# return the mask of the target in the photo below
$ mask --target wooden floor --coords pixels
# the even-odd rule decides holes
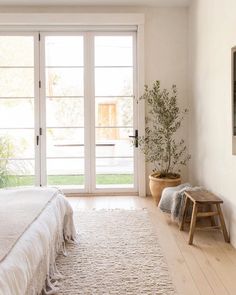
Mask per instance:
[[[109,209],[120,208],[124,209],[139,208],[147,208],[153,225],[158,235],[160,243],[166,258],[169,267],[170,273],[179,295],[213,295],[224,295],[228,294],[232,295],[236,295],[236,251],[231,245],[224,242],[221,232],[217,231],[196,231],[194,238],[194,245],[189,246],[187,242],[188,235],[187,231],[180,232],[177,225],[170,220],[169,216],[161,212],[154,204],[151,198],[129,197],[105,196],[107,197],[73,197],[69,198],[70,202],[75,209],[83,210],[92,209]]]

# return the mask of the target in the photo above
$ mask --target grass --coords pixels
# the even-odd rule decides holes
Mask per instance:
[[[131,174],[100,174],[96,176],[96,184],[99,185],[111,185],[122,184],[124,185],[133,183],[133,175]],[[52,175],[48,176],[48,185],[83,185],[84,183],[84,175]],[[35,180],[34,176],[8,176],[7,186],[9,187],[20,186],[29,186],[34,185]]]

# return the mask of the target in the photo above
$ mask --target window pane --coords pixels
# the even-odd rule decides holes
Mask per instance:
[[[3,128],[24,127],[34,127],[34,99],[12,99],[8,98],[10,99],[0,99],[0,127]],[[24,114],[24,116],[21,115]]]
[[[47,170],[48,176],[58,175],[59,176],[63,176],[67,175],[68,176],[79,175],[83,175],[84,173],[84,159],[48,159],[47,162]]]
[[[0,97],[23,97],[25,98],[30,97],[34,97],[34,70],[31,68],[0,68]]]
[[[133,174],[133,158],[97,158],[96,161],[96,174]]]
[[[45,38],[46,54],[46,66],[83,66],[83,37],[81,36],[48,36]]]
[[[26,186],[30,186],[34,185],[35,181],[34,173],[35,169],[35,164],[33,160],[11,160],[8,159],[4,160],[0,160],[0,169],[1,173],[0,178],[0,188],[5,187]]]
[[[65,129],[63,128],[57,129],[49,128],[51,129],[47,129],[47,157],[83,157],[84,155],[84,129],[82,128],[79,129],[75,128],[69,128]]]
[[[34,158],[34,130],[27,130],[21,129],[9,130],[0,129],[0,158]]]
[[[134,179],[134,175],[132,174],[99,174],[96,176],[96,180],[97,188],[120,188],[127,188],[127,187],[131,188],[133,187]]]
[[[96,126],[102,126],[106,127],[113,126],[132,126],[133,124],[133,98],[121,97],[108,98],[103,98],[97,97],[95,101],[95,110],[96,122]]]
[[[121,141],[116,143],[104,145],[97,145],[96,148],[96,157],[104,157],[105,154],[108,157],[132,157],[133,155],[133,146],[131,145],[129,140],[126,141],[122,142]]]
[[[84,147],[83,145],[75,144],[76,145],[70,144],[54,144],[53,146],[51,141],[48,145],[48,155],[47,153],[48,158],[56,157],[60,158],[69,157],[83,157],[84,155]],[[50,138],[49,139],[50,141]]]
[[[133,66],[133,36],[95,36],[95,66]]]
[[[34,44],[34,40],[33,36],[0,36],[0,67],[3,66],[33,66],[34,64],[34,52],[33,48]]]
[[[128,137],[133,134],[133,129],[131,128],[96,128],[96,155],[97,157],[101,157],[105,155],[107,156],[116,157],[132,157],[133,155],[133,147],[132,140]]]
[[[80,188],[83,188],[84,186],[84,175],[80,174],[78,175],[49,175],[47,181],[48,185],[53,185],[68,186],[72,186],[70,185],[76,186],[80,186]]]
[[[96,143],[100,143],[105,145],[107,142],[107,144],[111,143],[116,144],[117,142],[124,141],[122,142],[127,141],[131,142],[131,140],[129,138],[130,135],[133,135],[133,129],[131,128],[96,128]]]
[[[61,69],[53,68],[55,69],[50,68],[46,68],[46,95],[51,97],[52,96],[83,96],[84,91],[83,80],[83,69],[73,68],[65,68]]]
[[[129,96],[133,95],[133,72],[132,68],[96,68],[95,71],[95,96]]]
[[[53,127],[57,127],[84,126],[84,99],[82,98],[47,98],[47,126]]]

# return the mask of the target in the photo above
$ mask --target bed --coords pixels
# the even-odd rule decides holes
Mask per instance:
[[[55,261],[58,251],[65,251],[65,241],[76,241],[76,233],[73,221],[73,211],[70,205],[64,196],[58,189],[52,188],[29,188],[27,189],[12,189],[0,191],[0,295],[31,295],[43,293],[46,294],[53,294],[58,290],[53,283],[62,275],[58,273],[56,266]]]

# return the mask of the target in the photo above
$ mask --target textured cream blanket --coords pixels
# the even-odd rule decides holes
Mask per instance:
[[[36,189],[32,189],[28,189],[20,190],[7,190],[0,193],[0,262],[5,258],[16,243],[22,235],[32,223],[32,222],[36,220],[42,211],[52,199],[57,192],[54,188],[48,189],[41,189],[43,188]]]
[[[12,246],[15,240],[9,235],[10,229],[18,239],[6,257],[0,263],[0,295],[40,295],[43,288],[45,294],[55,294],[59,290],[50,284],[60,277],[55,262],[56,257],[60,251],[64,249],[65,241],[76,241],[76,233],[73,220],[73,210],[63,193],[56,189],[46,188],[33,188],[31,189],[7,190],[0,190],[1,221],[0,225],[2,237],[4,235],[12,242],[7,244],[8,248]],[[19,205],[18,209],[14,212],[12,211],[18,201]],[[5,246],[0,246],[5,249],[2,253],[7,253]],[[27,226],[26,219],[32,224]],[[0,242],[5,245],[4,239]],[[33,208],[36,204],[37,210]],[[20,232],[18,228],[22,229]]]

